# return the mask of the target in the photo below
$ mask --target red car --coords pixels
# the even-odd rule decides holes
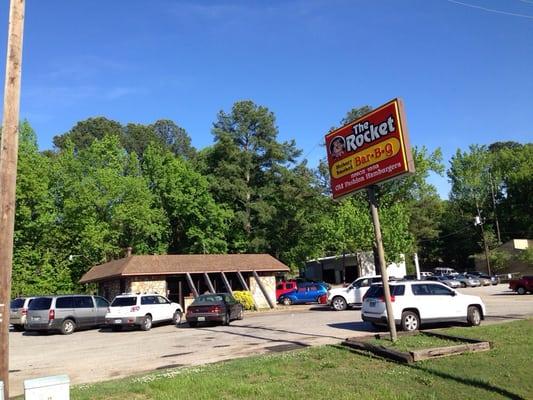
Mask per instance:
[[[286,293],[291,292],[297,289],[297,282],[294,280],[291,280],[287,281],[282,281],[277,283],[276,288],[276,300],[278,300],[280,296]]]
[[[518,279],[513,279],[509,281],[509,289],[510,289],[517,292],[518,294],[522,295],[529,291],[531,293],[533,293],[533,276],[523,276],[522,278]]]

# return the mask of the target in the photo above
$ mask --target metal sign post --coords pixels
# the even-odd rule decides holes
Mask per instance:
[[[391,339],[394,343],[397,339],[397,336],[394,316],[392,308],[390,292],[388,280],[388,275],[383,246],[377,201],[375,195],[375,186],[371,186],[367,188],[368,197],[374,229],[376,244],[378,255],[383,286],[384,296],[386,307],[388,324],[391,337]]]
[[[10,299],[13,251],[16,182],[19,126],[20,91],[24,12],[25,0],[11,0],[10,7],[6,70],[5,74],[4,107],[2,134],[0,150],[0,284],[0,379],[4,384],[4,398],[9,400],[9,331]]]

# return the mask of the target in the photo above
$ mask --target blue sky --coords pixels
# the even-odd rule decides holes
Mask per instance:
[[[319,144],[330,127],[337,125],[350,108],[367,104],[376,107],[398,96],[404,100],[411,143],[432,150],[441,147],[446,164],[458,148],[465,149],[472,143],[485,144],[507,140],[531,143],[533,135],[533,0],[329,0],[265,1],[95,0],[89,1],[27,0],[22,84],[21,117],[28,119],[36,131],[41,149],[51,149],[53,136],[67,131],[78,121],[99,115],[122,122],[150,123],[163,118],[171,119],[188,131],[195,147],[202,148],[212,143],[211,127],[219,110],[229,111],[236,100],[250,99],[275,113],[281,140],[295,139],[312,167],[325,155],[325,150]],[[0,43],[6,43],[8,4],[5,0],[0,6]],[[447,178],[431,177],[443,198],[448,196]],[[4,77],[5,44],[0,49],[1,72]]]

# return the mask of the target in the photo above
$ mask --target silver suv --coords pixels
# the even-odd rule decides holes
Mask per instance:
[[[58,331],[64,334],[71,334],[77,329],[98,327],[105,324],[105,315],[109,306],[109,302],[101,296],[81,295],[62,295],[60,296],[54,296],[38,297],[33,300],[29,306],[27,316],[25,328],[28,331]]]
[[[10,304],[10,318],[9,322],[13,325],[14,329],[19,331],[24,330],[24,326],[26,322],[27,313],[29,305],[34,298],[35,297],[19,297],[12,300]]]

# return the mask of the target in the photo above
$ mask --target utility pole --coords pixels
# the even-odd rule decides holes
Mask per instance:
[[[489,178],[491,191],[493,208],[494,215],[495,219],[496,229],[497,233],[498,245],[502,243],[501,241],[501,237],[498,218],[496,207],[495,195],[493,181],[491,171],[490,173],[490,169],[488,174]]]
[[[0,379],[4,384],[4,398],[9,400],[9,325],[13,247],[17,163],[18,147],[20,92],[22,52],[25,0],[11,0],[10,5],[4,97],[3,122],[0,152],[0,289]]]
[[[394,343],[397,339],[397,335],[395,322],[392,308],[390,292],[388,280],[388,275],[383,246],[377,202],[375,194],[375,186],[371,186],[367,188],[368,198],[373,222],[377,249],[380,267],[383,286],[384,296],[386,307],[388,324],[391,337],[391,339]]]
[[[489,256],[489,251],[484,231],[483,222],[480,209],[477,206],[477,211],[478,215],[475,218],[474,226],[475,225],[479,225],[481,230],[481,234],[484,247],[485,256],[488,275],[491,276],[491,270]]]

